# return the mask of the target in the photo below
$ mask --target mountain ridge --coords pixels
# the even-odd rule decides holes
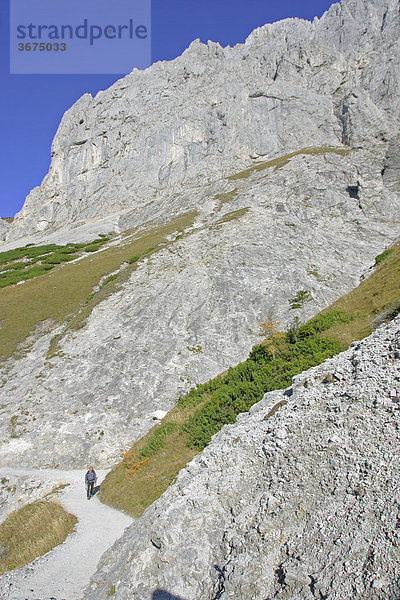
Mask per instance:
[[[6,234],[7,241],[44,231],[50,233],[68,224],[72,227],[114,214],[114,227],[127,229],[147,219],[149,201],[154,216],[164,220],[171,210],[190,210],[194,208],[187,196],[173,203],[173,197],[213,179],[218,179],[247,166],[250,156],[274,157],[305,146],[346,144],[352,146],[381,137],[389,140],[398,127],[399,109],[395,34],[398,30],[395,0],[372,2],[345,0],[340,4],[335,4],[320,19],[311,22],[295,19],[266,25],[250,34],[244,44],[223,48],[218,43],[194,41],[182,55],[172,61],[160,61],[144,71],[135,70],[95,97],[85,94],[65,113],[52,144],[52,159],[49,172],[40,186],[32,191]],[[371,49],[378,39],[387,60],[382,62]],[[385,112],[389,98],[394,116]],[[267,111],[272,111],[272,120],[264,118]],[[383,84],[376,81],[383,70]],[[366,26],[353,26],[365,19]],[[260,84],[266,88],[258,96]]]

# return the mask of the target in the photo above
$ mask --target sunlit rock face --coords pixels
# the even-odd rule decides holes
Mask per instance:
[[[4,219],[0,219],[0,240],[5,240],[6,235],[9,229],[10,225],[8,221]]]
[[[95,98],[85,95],[65,114],[53,143],[51,168],[41,187],[34,190],[11,226],[2,250],[31,240],[71,241],[110,228],[124,231],[165,222],[190,210],[195,213],[194,221],[182,231],[170,235],[169,242],[141,260],[117,291],[95,307],[79,330],[62,323],[37,338],[22,355],[3,364],[0,382],[0,460],[7,465],[15,464],[78,467],[88,459],[104,467],[118,459],[121,450],[153,426],[153,412],[169,410],[182,393],[246,358],[258,340],[259,323],[271,315],[285,327],[293,317],[288,302],[300,289],[310,290],[313,299],[300,317],[307,318],[358,284],[381,252],[398,238],[400,221],[399,172],[399,11],[395,0],[342,1],[313,23],[292,19],[255,29],[244,45],[222,49],[218,44],[194,42],[180,58],[156,64],[144,72],[135,71]],[[49,352],[51,339],[58,334],[57,353]]]
[[[65,113],[53,142],[51,166],[41,185],[31,192],[7,235],[8,240],[99,220],[110,214],[125,214],[119,226],[126,227],[152,219],[164,220],[173,213],[203,205],[202,199],[194,201],[192,191],[200,186],[240,170],[261,157],[272,158],[305,147],[343,145],[363,148],[373,153],[377,144],[388,145],[398,135],[400,98],[399,79],[399,14],[396,0],[346,0],[334,5],[320,20],[310,21],[290,19],[256,29],[243,44],[224,48],[213,42],[204,45],[197,39],[178,59],[156,63],[145,71],[134,70],[106,91],[99,92],[94,99],[87,93]],[[398,157],[398,148],[391,144],[392,151]]]
[[[319,598],[370,600],[399,597],[398,562],[399,535],[398,526],[399,512],[397,491],[400,480],[399,457],[400,427],[400,317],[386,327],[382,327],[362,342],[356,342],[345,352],[294,378],[291,389],[267,393],[262,401],[214,436],[208,447],[181,471],[174,483],[124,534],[102,558],[85,596],[88,600],[105,599],[110,586],[115,585],[115,600],[146,600],[176,598],[183,600],[225,599],[262,600],[269,598],[308,600]]]

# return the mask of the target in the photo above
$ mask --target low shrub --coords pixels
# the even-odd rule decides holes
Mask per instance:
[[[73,260],[73,256],[71,256],[68,252],[67,254],[58,252],[53,254],[52,254],[42,260],[42,264],[46,264],[53,265],[59,264],[63,262],[69,262],[67,261]]]
[[[0,288],[6,287],[12,285],[14,285],[21,281],[28,280],[40,275],[42,275],[53,268],[54,265],[47,264],[43,264],[36,267],[32,267],[26,270],[20,271],[7,272],[6,274],[0,274]]]
[[[394,250],[394,248],[389,248],[380,254],[376,256],[375,261],[375,265],[373,266],[376,266],[386,259]]]
[[[119,277],[119,273],[116,273],[109,276],[105,279],[103,281],[101,285],[101,287],[102,287],[115,280]]]
[[[136,254],[138,255],[135,255],[128,259],[128,263],[130,264],[134,264],[135,263],[140,259],[141,255],[140,254]]]
[[[182,429],[188,436],[188,445],[193,448],[202,449],[209,443],[212,436],[225,424],[234,423],[239,413],[248,411],[251,406],[262,399],[265,393],[277,389],[283,389],[289,386],[294,375],[317,364],[343,350],[342,346],[338,341],[323,338],[317,333],[329,328],[336,322],[342,320],[348,321],[352,318],[344,312],[337,311],[331,314],[319,315],[300,329],[297,341],[289,343],[285,337],[278,342],[278,351],[275,359],[264,344],[255,346],[246,361],[228,370],[227,374],[217,378],[192,390],[178,401],[178,407],[193,407],[205,400],[204,404],[197,409],[182,425]]]
[[[299,328],[298,334],[299,338],[304,338],[326,330],[330,328],[336,323],[348,323],[353,320],[353,316],[348,314],[343,311],[336,310],[320,314],[310,320]]]
[[[153,433],[149,438],[144,446],[139,452],[136,459],[140,460],[151,456],[164,445],[167,436],[176,430],[177,430],[178,426],[176,423],[170,422],[166,422],[168,423],[163,423],[156,427]]]

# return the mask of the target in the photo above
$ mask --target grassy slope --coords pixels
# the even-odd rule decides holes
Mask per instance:
[[[369,276],[361,282],[359,286],[340,298],[330,306],[328,310],[343,310],[355,316],[354,320],[347,325],[339,324],[333,326],[325,335],[339,339],[346,347],[354,340],[362,339],[370,334],[374,327],[384,321],[385,312],[389,313],[397,307],[400,300],[400,241],[392,247],[393,251],[379,264],[375,268]]]
[[[48,319],[58,324],[68,319],[77,319],[84,307],[86,316],[94,305],[85,308],[85,301],[100,278],[114,270],[134,255],[145,253],[148,249],[165,242],[166,236],[192,224],[194,217],[194,213],[188,213],[177,218],[162,226],[151,227],[121,244],[92,254],[76,262],[60,265],[48,273],[37,278],[29,280],[22,284],[0,289],[0,360],[10,357],[34,329],[35,325]],[[135,269],[135,262],[128,268]],[[106,295],[103,290],[102,297]],[[49,331],[53,326],[49,325]]]
[[[39,501],[27,505],[11,514],[0,526],[0,573],[21,567],[47,552],[64,541],[67,536],[72,532],[77,521],[76,517],[66,511],[58,502],[50,501]]]
[[[102,485],[101,500],[135,516],[140,516],[144,509],[160,496],[177,474],[201,449],[190,446],[189,434],[179,427],[173,430],[171,434],[166,436],[165,443],[147,457],[142,450],[154,443],[155,433],[167,423],[183,424],[210,401],[212,390],[205,389],[199,404],[190,407],[190,402],[180,402],[163,420],[161,425],[157,425],[143,438],[135,443],[130,450],[123,452],[124,458],[111,470]],[[400,305],[400,242],[394,246],[392,251],[358,287],[326,309],[322,314],[336,310],[341,310],[355,317],[349,322],[335,322],[332,327],[320,334],[322,338],[338,340],[343,348],[347,347],[353,340],[362,338],[368,335],[384,313],[387,318],[393,317]],[[223,384],[225,374],[215,379],[219,381]],[[303,366],[299,363],[301,372]]]
[[[85,244],[69,244],[62,246],[55,244],[51,244],[35,246],[30,244],[4,252],[0,252],[0,289],[17,283],[31,279],[44,274],[48,271],[53,269],[56,265],[73,260],[80,256],[85,252],[95,252],[110,239],[106,236],[100,236],[100,237]]]

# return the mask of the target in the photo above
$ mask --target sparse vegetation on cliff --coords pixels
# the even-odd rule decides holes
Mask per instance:
[[[102,484],[101,495],[102,500],[137,516],[165,490],[182,467],[209,443],[212,436],[225,424],[234,422],[238,414],[246,411],[269,391],[289,386],[292,376],[331,357],[342,349],[340,342],[321,337],[320,333],[338,321],[349,321],[350,316],[337,310],[336,313],[317,317],[301,328],[297,340],[291,340],[289,334],[276,336],[275,344],[276,356],[272,355],[269,347],[263,344],[254,347],[248,360],[228,370],[226,374],[221,375],[206,383],[197,386],[179,399],[176,407],[141,440],[135,443],[119,464],[115,466]],[[132,468],[132,461],[138,465],[137,469]]]
[[[104,236],[92,241],[89,245],[72,243],[62,246],[55,244],[50,244],[38,246],[29,245],[0,253],[0,288],[8,287],[17,283],[31,279],[43,274],[52,269],[57,265],[63,262],[68,262],[76,258],[84,252],[92,251],[96,251],[110,239]]]
[[[197,386],[178,400],[177,406],[143,438],[135,443],[129,451],[130,461],[142,461],[140,469],[130,470],[127,457],[115,466],[102,484],[101,500],[138,517],[143,510],[164,492],[181,468],[199,452],[225,423],[233,423],[240,412],[246,411],[268,391],[289,386],[293,376],[346,348],[353,340],[363,338],[371,332],[378,317],[388,320],[397,314],[400,295],[400,245],[398,242],[380,265],[357,288],[341,298],[326,310],[296,329],[295,336],[291,328],[283,335],[275,337],[275,359],[272,354],[269,345],[261,344],[253,348],[249,359],[210,381]],[[152,448],[152,453],[142,454],[145,448]]]
[[[93,290],[101,278],[108,275],[133,256],[143,256],[154,250],[155,246],[166,242],[166,237],[173,232],[192,224],[195,213],[186,213],[161,226],[151,226],[136,234],[130,230],[118,245],[103,249],[101,253],[92,253],[81,260],[71,263],[66,262],[62,268],[52,268],[56,265],[45,264],[29,268],[44,269],[40,273],[50,271],[45,277],[33,277],[22,285],[7,286],[0,290],[0,311],[2,322],[0,332],[0,360],[7,358],[15,352],[29,335],[34,332],[35,326],[40,323],[48,322],[50,331],[55,324],[66,322],[69,318],[71,323],[82,323],[94,306],[114,290],[114,286],[118,284],[119,279],[110,283],[93,298]],[[32,255],[29,260],[38,258],[33,255],[47,248],[49,255],[53,252],[61,253],[59,248],[55,245],[37,247],[28,246],[0,254],[0,263],[6,266],[15,261],[20,261],[27,252]],[[80,251],[87,244],[68,244],[63,251],[76,248]],[[98,249],[107,238],[101,236],[95,245]],[[28,279],[24,273],[23,279]]]

